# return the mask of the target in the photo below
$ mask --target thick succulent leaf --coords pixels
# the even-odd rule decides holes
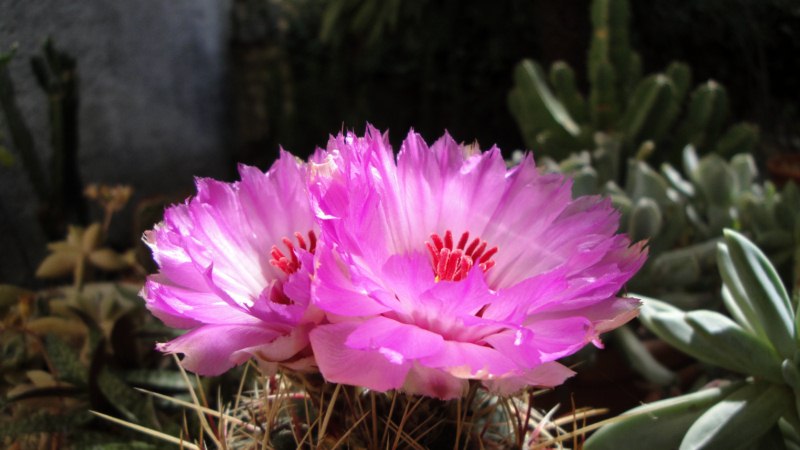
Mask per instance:
[[[758,376],[777,383],[783,383],[781,372],[781,359],[773,349],[724,315],[711,311],[698,310],[686,313],[686,320],[694,332],[696,347],[705,349],[706,355],[714,357],[715,361],[719,366],[747,375]]]
[[[650,450],[673,450],[678,447],[684,435],[698,417],[713,405],[724,398],[739,387],[741,383],[708,389],[694,393],[659,401],[635,408],[616,418],[614,422],[601,428],[588,439],[583,448],[587,450],[614,450],[630,448],[640,448]]]
[[[696,180],[701,191],[706,200],[711,204],[726,207],[733,201],[733,196],[738,188],[736,174],[729,166],[726,161],[717,155],[711,154],[700,160],[697,170],[696,176]]]
[[[679,171],[669,164],[665,163],[661,167],[661,171],[665,178],[668,180],[672,187],[686,197],[694,197],[695,193],[695,188],[693,184],[683,178]]]
[[[781,360],[769,346],[723,315],[712,311],[700,311],[684,312],[657,300],[644,298],[639,319],[655,334],[671,345],[703,362],[747,375],[755,375],[779,383],[783,382],[780,364]]]
[[[782,356],[786,358],[792,357],[796,349],[795,338],[795,321],[794,312],[787,292],[773,266],[764,254],[755,245],[740,234],[731,230],[724,230],[724,237],[727,254],[720,251],[720,259],[730,258],[730,265],[726,260],[721,271],[726,285],[735,277],[741,282],[737,289],[743,289],[756,320],[761,324],[765,335]],[[735,299],[737,293],[731,289]],[[734,272],[730,273],[731,264]],[[746,309],[739,305],[742,310]]]
[[[765,342],[770,342],[763,325],[759,320],[754,307],[749,298],[746,292],[741,279],[737,275],[728,247],[723,243],[719,243],[717,250],[717,262],[720,274],[723,280],[722,295],[727,308],[733,317],[745,328],[751,330]]]
[[[661,230],[663,215],[657,203],[650,198],[645,197],[638,199],[629,218],[628,233],[632,241],[638,241],[652,238],[658,235],[659,231]]]
[[[792,404],[792,395],[786,387],[773,384],[756,382],[743,386],[712,407],[696,420],[685,435],[680,447],[681,450],[714,449],[732,449],[749,448],[772,428]]]
[[[625,190],[634,201],[645,197],[653,199],[658,205],[665,205],[672,202],[667,193],[669,186],[666,180],[643,161],[629,160],[628,163],[628,177],[627,175]]]

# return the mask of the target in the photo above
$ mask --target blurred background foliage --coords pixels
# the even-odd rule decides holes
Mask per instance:
[[[297,153],[310,152],[329,133],[343,127],[360,128],[367,121],[393,131],[393,139],[399,140],[411,125],[426,136],[438,136],[444,128],[459,139],[501,144],[504,149],[523,148],[524,143],[505,104],[505,95],[512,85],[511,68],[523,58],[533,58],[545,65],[562,59],[575,69],[579,91],[588,88],[586,60],[591,32],[588,1],[472,3],[424,0],[376,2],[357,0],[302,1],[236,0],[234,4],[233,59],[238,160],[257,161],[274,157],[278,143]],[[724,2],[720,0],[632,2],[630,43],[641,55],[643,74],[663,70],[673,59],[689,63],[695,83],[713,78],[728,88],[732,119],[756,122],[769,141],[786,146],[788,139],[778,140],[797,129],[797,108],[800,92],[796,76],[800,59],[788,56],[800,53],[800,11],[796,2],[785,0]]]

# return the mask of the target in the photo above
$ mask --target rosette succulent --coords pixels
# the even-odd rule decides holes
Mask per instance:
[[[161,351],[184,354],[182,366],[205,376],[219,374],[253,357],[262,363],[273,364],[278,363],[301,370],[312,367],[313,358],[308,347],[308,330],[323,317],[310,303],[310,271],[313,267],[312,258],[319,231],[309,206],[305,180],[306,166],[284,151],[279,160],[265,173],[254,167],[240,166],[241,182],[227,183],[206,179],[196,179],[197,195],[182,204],[173,206],[166,210],[163,222],[144,235],[160,268],[159,273],[148,277],[142,293],[151,312],[169,326],[191,331],[158,347]]]
[[[458,144],[447,134],[430,146],[414,131],[403,142],[396,161],[386,135],[370,127],[363,138],[348,132],[331,139],[310,170],[309,191],[322,235],[316,251],[316,269],[312,284],[312,302],[326,313],[329,322],[313,328],[309,336],[319,369],[327,381],[363,386],[378,391],[398,389],[444,399],[461,396],[471,380],[478,380],[493,392],[508,394],[528,385],[553,386],[561,383],[574,372],[554,361],[579,350],[591,341],[600,346],[599,335],[636,317],[638,301],[618,296],[621,287],[644,264],[645,252],[643,242],[632,244],[626,236],[616,234],[619,217],[608,200],[597,197],[571,198],[571,181],[558,174],[541,175],[530,156],[509,171],[497,147],[483,153]]]

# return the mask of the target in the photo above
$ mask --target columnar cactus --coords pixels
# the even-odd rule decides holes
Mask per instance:
[[[514,85],[508,96],[509,107],[521,130],[526,146],[560,160],[572,152],[591,148],[593,135],[597,132],[622,135],[624,159],[635,154],[646,143],[656,151],[658,161],[676,160],[685,146],[691,144],[701,152],[716,151],[726,156],[752,151],[759,136],[756,126],[742,123],[724,129],[729,114],[727,94],[722,86],[712,80],[702,84],[691,93],[688,104],[684,106],[692,79],[690,67],[675,61],[662,72],[641,79],[641,58],[631,48],[629,40],[629,0],[593,0],[591,7],[593,31],[588,57],[589,94],[584,96],[575,88],[574,73],[565,62],[558,61],[550,68],[550,86],[540,65],[532,60],[522,60],[514,72]],[[678,119],[685,108],[685,118]]]

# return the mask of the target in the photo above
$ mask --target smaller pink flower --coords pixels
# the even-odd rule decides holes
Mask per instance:
[[[312,165],[309,193],[324,237],[316,253],[317,268],[312,286],[313,303],[325,312],[330,323],[312,329],[310,340],[322,375],[329,381],[362,386],[379,391],[398,389],[448,400],[464,394],[468,380],[479,380],[494,393],[509,394],[528,385],[556,386],[574,373],[555,360],[572,354],[592,341],[599,345],[599,335],[637,316],[638,301],[616,296],[624,283],[640,268],[646,258],[642,243],[631,246],[628,237],[615,234],[619,216],[608,201],[595,196],[572,199],[570,181],[559,175],[541,175],[529,156],[519,166],[508,171],[498,149],[472,153],[446,135],[429,147],[419,135],[410,132],[395,159],[386,136],[370,127],[363,138],[350,133],[331,139],[319,165]]]
[[[162,352],[185,354],[181,364],[189,370],[205,375],[217,375],[253,357],[271,369],[280,364],[300,370],[309,370],[315,365],[308,341],[308,331],[323,318],[319,310],[310,306],[310,280],[319,231],[309,206],[306,185],[306,166],[288,153],[282,152],[279,160],[265,173],[254,167],[240,166],[241,182],[227,183],[206,179],[196,179],[197,195],[184,203],[167,208],[163,221],[144,235],[160,268],[159,273],[148,277],[142,293],[148,309],[168,326],[190,330],[186,334],[156,347]]]

